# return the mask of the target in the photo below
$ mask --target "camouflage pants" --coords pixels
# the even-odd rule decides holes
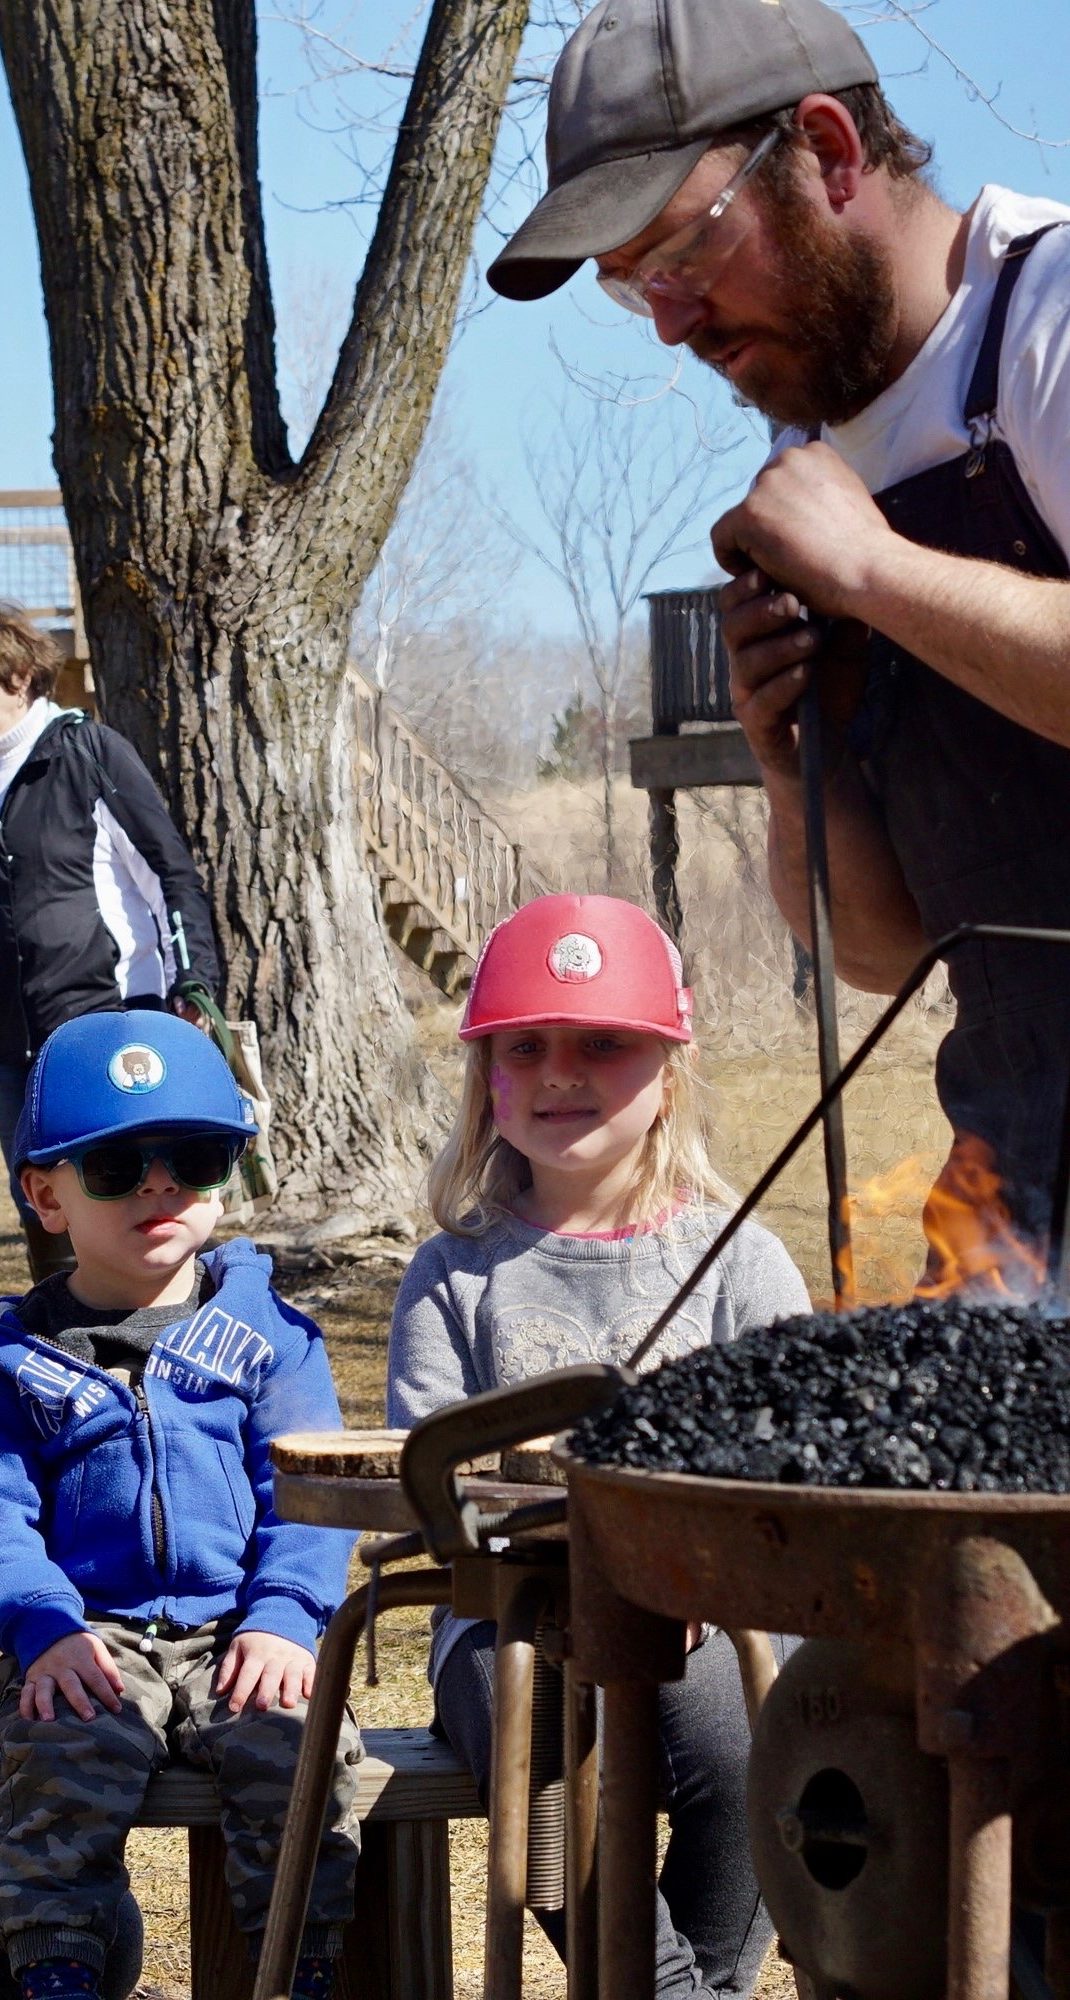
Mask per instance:
[[[100,1967],[115,1930],[117,1906],[129,1883],[122,1852],[151,1775],[174,1756],[213,1773],[220,1793],[227,1882],[237,1921],[255,1953],[265,1922],[305,1709],[232,1712],[213,1690],[214,1675],[234,1629],[234,1619],[168,1635],[162,1627],[147,1655],[137,1650],[144,1628],[124,1622],[92,1622],[116,1661],[126,1686],[120,1715],[99,1707],[92,1723],[79,1719],[57,1690],[54,1722],[23,1721],[17,1713],[21,1680],[14,1660],[0,1663],[0,1924],[13,1969],[38,1956],[68,1954]],[[363,1753],[355,1725],[347,1722],[342,1732],[306,1925],[305,1948],[333,1954],[352,1911],[360,1829],[355,1817],[356,1765]]]

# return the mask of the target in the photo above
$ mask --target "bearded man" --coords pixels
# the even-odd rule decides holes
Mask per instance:
[[[1070,208],[987,186],[965,215],[946,206],[921,176],[931,150],[902,127],[883,98],[869,54],[840,16],[816,0],[600,0],[561,55],[552,85],[547,146],[550,190],[489,270],[490,284],[512,299],[545,296],[593,256],[604,290],[647,318],[668,345],[683,343],[782,428],[773,457],[746,497],[714,526],[714,553],[733,577],[720,596],[737,715],[759,764],[770,802],[770,873],[776,900],[798,936],[808,937],[805,843],[796,715],[798,696],[816,666],[826,712],[826,801],[837,972],[856,987],[893,993],[931,942],[967,922],[1070,928]],[[948,962],[957,1015],[937,1061],[937,1089],[954,1131],[953,1179],[977,1135],[994,1156],[1017,1220],[1040,1236],[1050,1218],[1070,1068],[1070,950],[972,941]],[[804,607],[835,622],[828,636],[801,616]]]

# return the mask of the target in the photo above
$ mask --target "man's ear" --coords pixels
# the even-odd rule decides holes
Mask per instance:
[[[25,1166],[20,1175],[20,1181],[24,1195],[33,1208],[45,1230],[51,1233],[61,1234],[67,1230],[67,1217],[59,1195],[56,1190],[52,1174],[49,1170],[32,1166]]]
[[[837,98],[821,93],[812,93],[803,99],[796,109],[795,124],[805,138],[816,162],[830,207],[839,215],[857,195],[863,176],[865,161],[861,140],[851,114]]]

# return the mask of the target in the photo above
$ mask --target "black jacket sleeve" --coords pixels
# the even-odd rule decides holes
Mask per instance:
[[[120,734],[97,722],[80,725],[80,747],[97,768],[101,800],[132,843],[159,884],[164,914],[157,917],[169,936],[175,961],[172,989],[192,979],[216,993],[220,976],[210,909],[196,867],[149,772],[132,746]]]

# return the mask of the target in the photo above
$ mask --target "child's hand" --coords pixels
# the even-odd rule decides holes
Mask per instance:
[[[81,1720],[92,1721],[96,1713],[92,1698],[115,1714],[120,1712],[124,1683],[116,1663],[101,1640],[90,1631],[69,1633],[49,1647],[27,1668],[20,1696],[19,1711],[22,1720],[55,1720],[54,1698],[57,1688]]]
[[[304,1647],[270,1633],[253,1630],[243,1630],[235,1635],[220,1664],[216,1681],[216,1693],[223,1694],[231,1690],[228,1706],[233,1713],[239,1713],[255,1693],[255,1708],[266,1711],[277,1698],[281,1708],[292,1708],[311,1694],[316,1664],[314,1655]]]

